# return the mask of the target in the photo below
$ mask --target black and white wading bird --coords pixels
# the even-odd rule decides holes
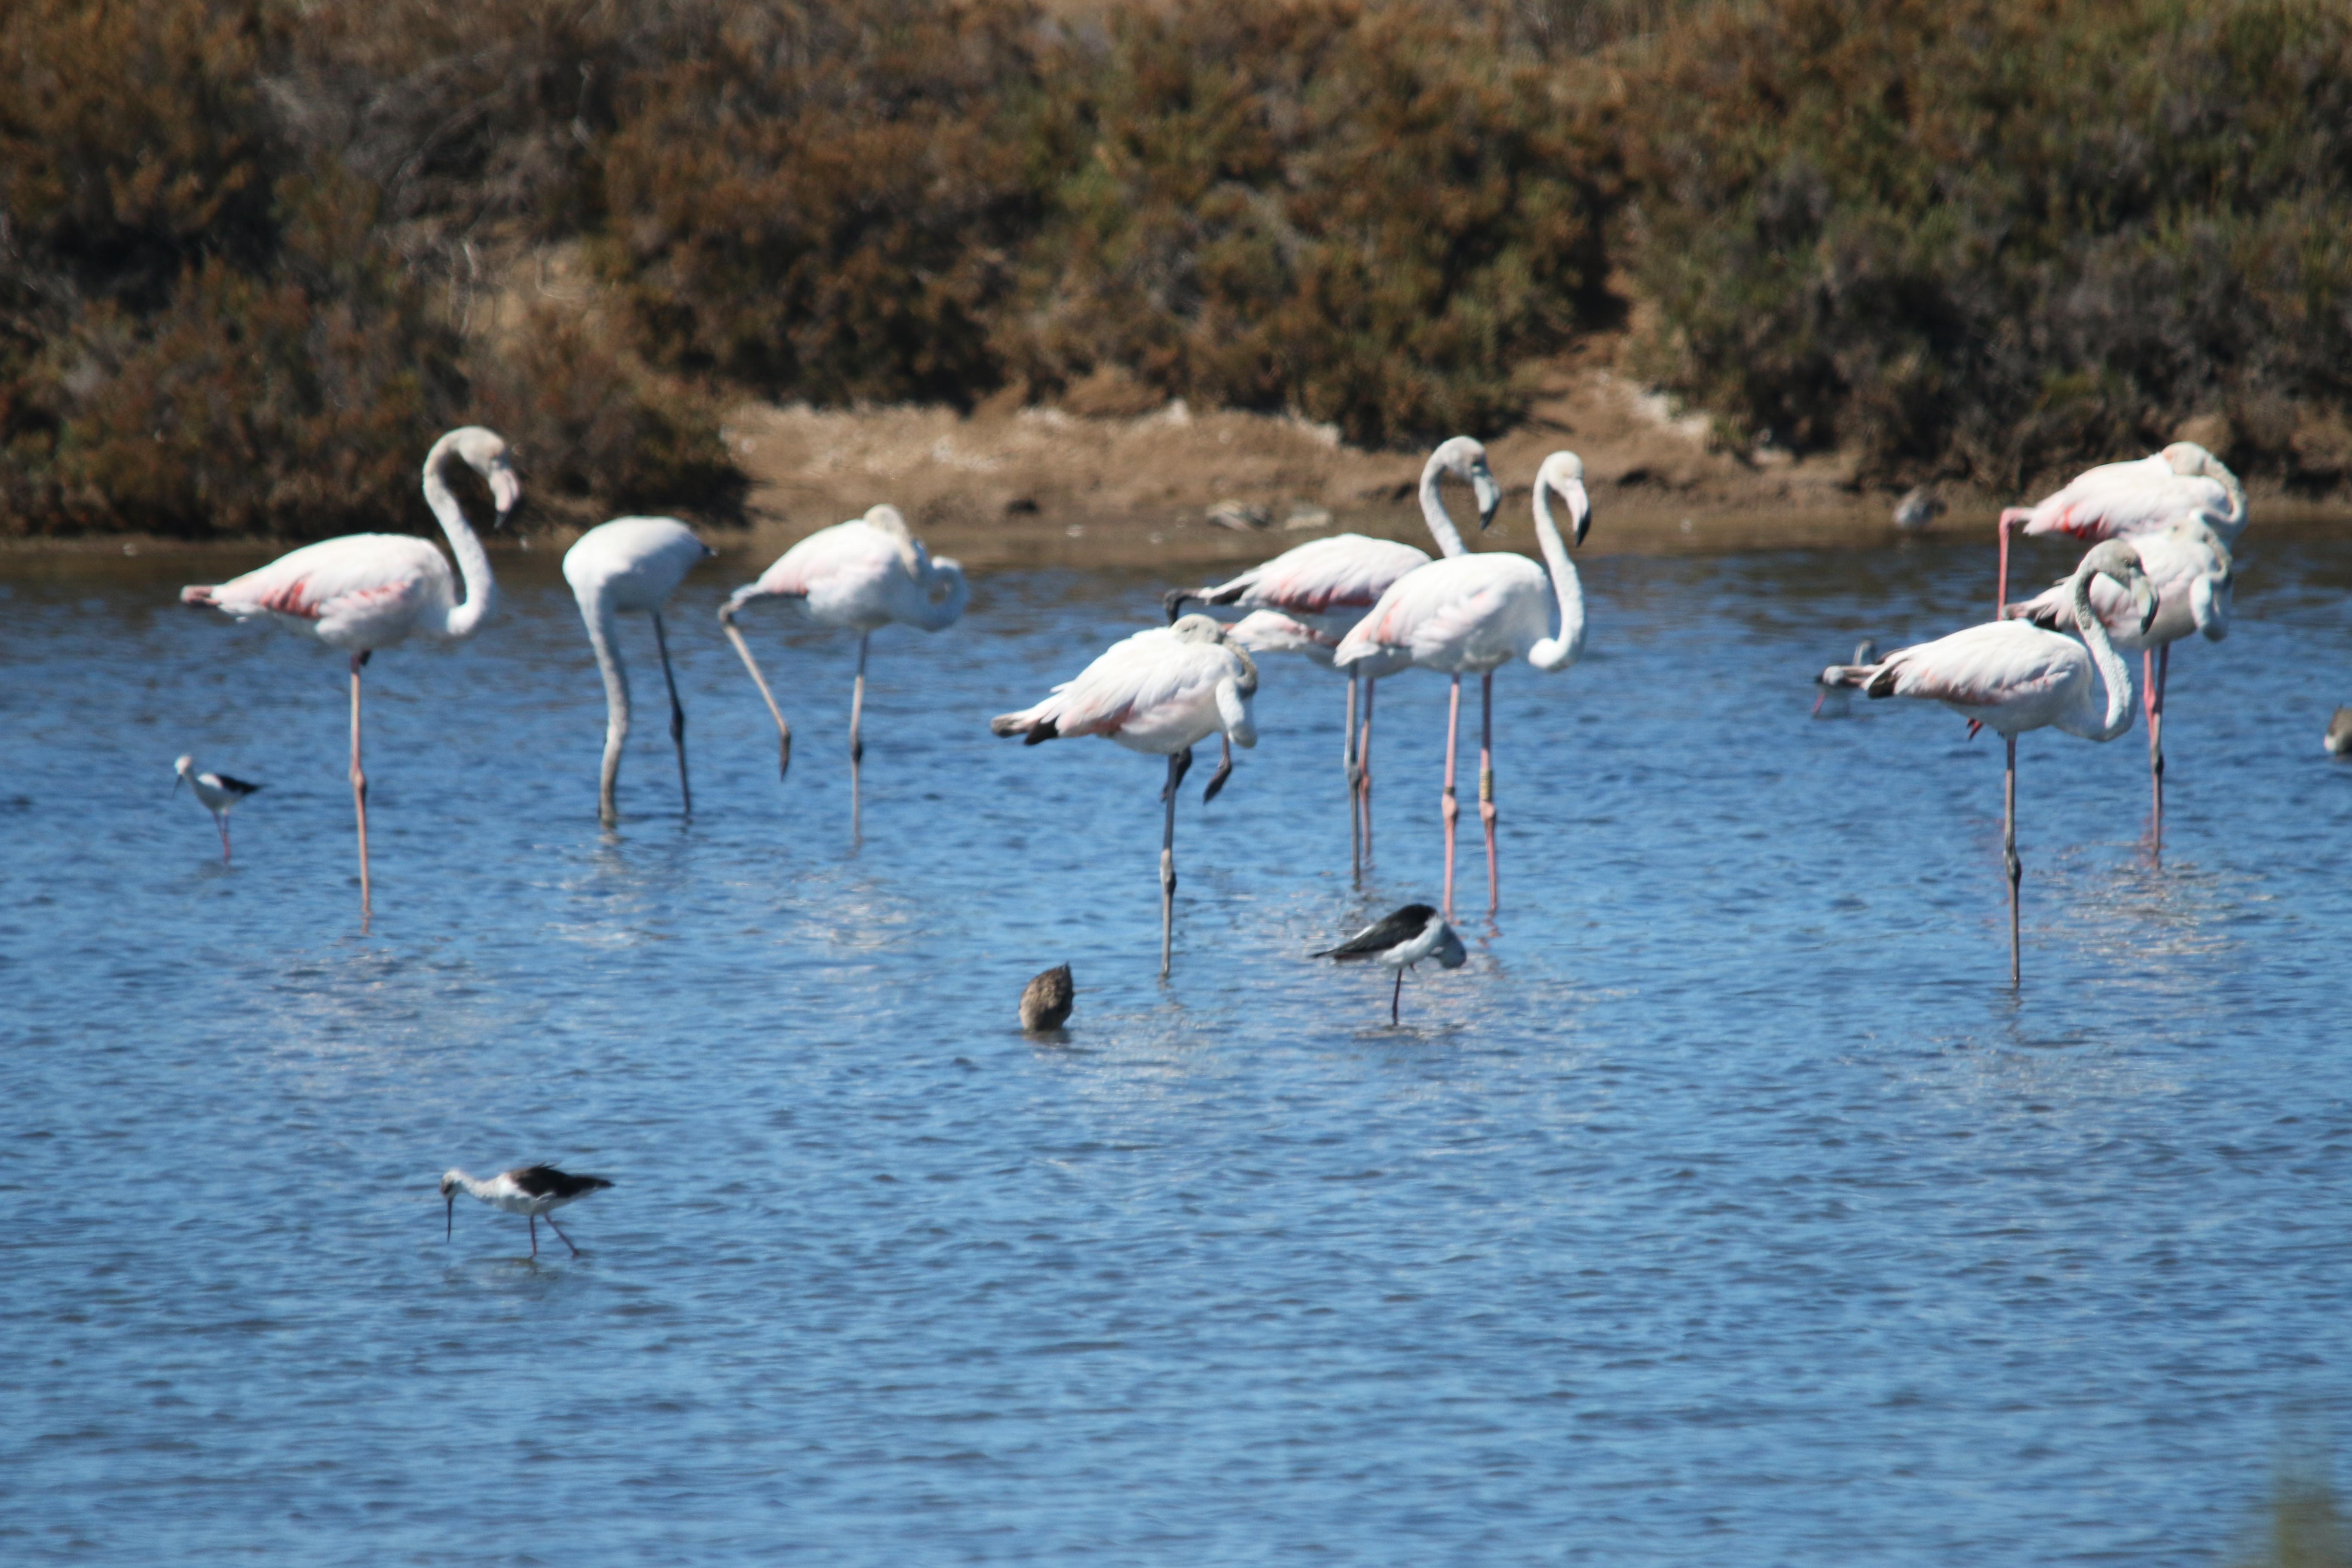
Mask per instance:
[[[1406,905],[1337,945],[1310,955],[1331,957],[1342,963],[1370,961],[1392,969],[1396,977],[1391,998],[1391,1025],[1399,1021],[1402,974],[1424,959],[1433,959],[1442,968],[1451,970],[1464,965],[1467,953],[1455,932],[1433,907],[1416,903]]]
[[[220,837],[224,865],[229,864],[231,852],[228,814],[238,804],[265,786],[215,773],[197,773],[193,755],[184,754],[176,759],[174,794],[183,781],[190,785],[197,799],[213,816]]]
[[[443,1175],[438,1187],[447,1205],[445,1239],[454,1232],[454,1198],[460,1189],[503,1212],[524,1215],[530,1223],[531,1256],[537,1257],[536,1219],[548,1216],[551,1226],[576,1258],[580,1252],[553,1219],[551,1211],[614,1184],[610,1180],[595,1175],[572,1175],[549,1165],[538,1164],[506,1171],[489,1179],[478,1179],[454,1167]]]

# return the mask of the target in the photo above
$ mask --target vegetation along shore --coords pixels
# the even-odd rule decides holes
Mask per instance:
[[[1621,548],[1791,542],[1883,532],[1892,497],[1921,482],[1947,488],[1958,528],[2091,462],[2194,437],[2279,501],[2328,510],[2352,487],[2352,12],[2315,0],[2129,0],[2093,8],[2001,0],[1669,4],[1663,0],[1131,4],[550,0],[472,7],[435,0],[24,0],[0,18],[0,537],[233,541],[413,526],[414,458],[444,426],[478,420],[507,434],[533,483],[526,527],[562,532],[631,510],[796,534],[887,497],[976,562],[1252,556],[1268,533],[1381,524],[1433,438],[1463,430],[1492,440],[1502,469],[1572,437]]]

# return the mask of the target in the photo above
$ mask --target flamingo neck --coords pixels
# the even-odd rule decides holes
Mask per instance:
[[[480,626],[496,606],[497,588],[488,556],[445,477],[446,464],[460,459],[444,440],[428,457],[424,472],[424,492],[429,505],[439,521],[457,563],[466,589],[464,600],[449,607],[440,636],[452,639],[468,637]]]
[[[2075,571],[2071,585],[2074,621],[2106,688],[2106,703],[2104,720],[2096,728],[2077,731],[2084,738],[2099,742],[2113,740],[2129,730],[2133,721],[2134,689],[2129,668],[2116,650],[2105,625],[2091,605],[2090,582],[2097,570],[2086,562]]]
[[[1419,500],[1424,520],[1444,557],[1453,557],[1466,554],[1466,545],[1444,506],[1439,483],[1444,468],[1439,458],[1433,453],[1425,464],[1419,484]]]
[[[1539,479],[1533,497],[1536,529],[1552,584],[1557,606],[1557,636],[1536,642],[1528,654],[1530,664],[1548,672],[1566,668],[1580,657],[1587,634],[1580,579],[1550,510],[1547,491],[1549,487]]]
[[[617,628],[610,597],[604,591],[590,591],[579,595],[583,619],[604,682],[608,708],[608,746],[615,746],[629,731],[631,718],[631,697],[625,671],[615,640]]]

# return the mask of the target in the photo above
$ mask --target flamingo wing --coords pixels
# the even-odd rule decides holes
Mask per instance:
[[[1294,615],[1322,615],[1370,607],[1393,583],[1431,560],[1427,553],[1411,545],[1357,534],[1342,534],[1305,543],[1247,573],[1210,595],[1211,602],[1233,603],[1255,609],[1276,609]],[[1238,584],[1242,591],[1231,598],[1222,596]]]
[[[1500,552],[1436,560],[1396,581],[1342,641],[1334,661],[1343,667],[1390,653],[1408,654],[1415,662],[1433,661],[1491,640],[1510,618],[1529,586],[1540,595],[1546,589],[1540,570],[1524,557]]]
[[[1893,696],[1936,700],[1968,710],[1994,710],[2035,704],[2063,693],[2091,672],[2087,651],[2075,640],[2014,620],[1978,625],[1933,641],[1896,650],[1881,662],[1866,688],[1872,698]]]
[[[445,597],[454,594],[448,560],[426,540],[406,535],[362,534],[332,539],[299,549],[262,567],[211,589],[206,602],[242,620],[265,614],[317,623],[321,636],[329,638],[339,627],[362,621],[405,627],[438,587]]]
[[[2023,531],[2029,534],[2063,534],[2089,541],[2121,537],[2158,529],[2185,516],[2226,514],[2231,505],[2227,489],[2219,481],[2207,476],[2178,474],[2160,454],[2142,459],[2100,466],[2085,471],[2063,489],[2035,505]]]

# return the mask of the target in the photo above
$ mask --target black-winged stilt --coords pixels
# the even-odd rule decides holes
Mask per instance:
[[[506,1171],[491,1178],[478,1179],[453,1167],[440,1180],[440,1192],[448,1205],[445,1237],[454,1232],[454,1201],[459,1188],[504,1213],[522,1215],[530,1222],[531,1257],[537,1256],[536,1219],[548,1216],[551,1227],[576,1258],[580,1252],[553,1219],[551,1211],[614,1184],[610,1180],[595,1175],[572,1175],[549,1165],[538,1164]]]
[[[228,814],[238,803],[265,786],[215,773],[197,773],[193,755],[184,754],[176,759],[174,794],[182,782],[190,784],[198,801],[213,815],[221,839],[224,865],[229,864],[231,852]]]
[[[1417,903],[1406,905],[1337,945],[1310,955],[1331,957],[1341,963],[1370,961],[1392,969],[1396,976],[1391,1003],[1391,1024],[1398,1023],[1402,974],[1423,959],[1433,959],[1444,969],[1459,968],[1467,957],[1459,937],[1433,907]]]

